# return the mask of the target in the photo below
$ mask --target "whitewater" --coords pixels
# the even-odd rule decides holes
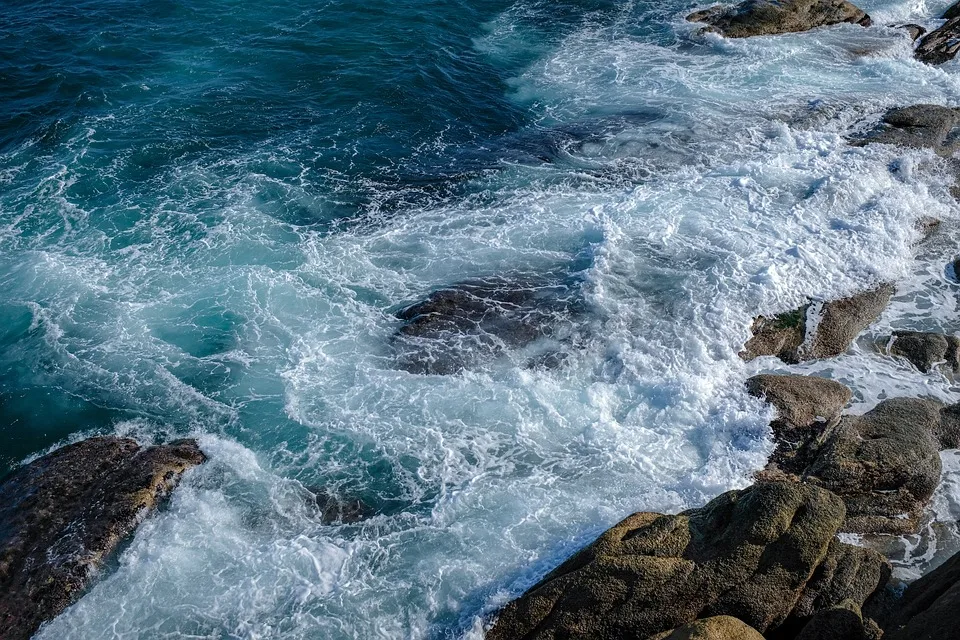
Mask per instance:
[[[960,401],[957,383],[877,353],[892,329],[955,331],[959,283],[948,265],[960,238],[952,181],[932,154],[880,145],[850,147],[846,138],[873,125],[887,108],[919,103],[960,106],[958,63],[932,67],[915,61],[907,32],[881,25],[931,21],[949,2],[864,1],[877,28],[843,25],[799,34],[732,40],[701,34],[682,18],[697,5],[676,1],[263,2],[253,8],[216,0],[191,3],[84,0],[66,8],[34,1],[11,5],[0,43],[5,121],[0,133],[0,472],[63,444],[99,434],[120,434],[147,443],[196,436],[210,461],[189,473],[163,510],[145,522],[88,594],[37,633],[40,639],[201,638],[481,638],[488,616],[610,525],[635,510],[677,512],[749,483],[772,450],[769,408],[743,389],[747,376],[783,368],[773,357],[745,363],[738,356],[753,319],[896,280],[899,292],[883,315],[844,356],[794,367],[849,384],[856,414],[900,394]],[[509,350],[454,375],[417,375],[398,368],[389,341],[402,322],[394,314],[438,289],[476,277],[559,274],[576,288],[585,312],[567,319],[577,335],[556,367],[530,366],[528,352]],[[898,572],[910,578],[958,547],[960,458],[950,450],[925,535],[905,538]],[[323,524],[310,500],[319,488],[362,499],[376,514],[355,524]],[[923,246],[916,222],[926,215],[944,220],[940,234]]]

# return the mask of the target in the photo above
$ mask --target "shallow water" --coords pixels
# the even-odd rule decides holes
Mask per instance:
[[[844,136],[870,125],[889,106],[923,102],[958,105],[958,66],[928,67],[914,61],[901,30],[849,26],[740,42],[700,36],[681,18],[693,5],[677,2],[266,2],[262,3],[89,0],[60,8],[48,2],[16,3],[1,29],[0,251],[0,459],[6,467],[71,438],[114,432],[149,441],[195,434],[212,460],[190,474],[165,511],[148,520],[119,560],[84,598],[39,633],[43,638],[438,638],[481,634],[481,618],[607,526],[635,509],[678,511],[745,484],[771,451],[767,409],[743,392],[742,381],[757,371],[784,367],[772,358],[745,364],[736,357],[753,317],[895,279],[902,283],[894,303],[849,355],[795,368],[829,375],[855,387],[857,412],[890,395],[923,394],[958,401],[956,384],[941,375],[921,375],[872,346],[893,328],[956,329],[957,283],[943,269],[956,247],[956,204],[933,157],[882,146],[850,148]],[[442,287],[470,279],[563,274],[583,303],[559,367],[529,367],[529,350],[508,348],[454,376],[419,376],[399,369],[391,345],[399,310]],[[319,486],[365,500],[379,515],[357,525],[323,525],[310,499]],[[877,24],[929,20],[947,3],[864,2]],[[925,214],[946,220],[941,236],[918,250],[914,221]],[[956,517],[951,482],[943,488],[941,520]]]

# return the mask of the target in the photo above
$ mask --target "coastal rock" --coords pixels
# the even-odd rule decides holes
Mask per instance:
[[[938,441],[941,449],[956,449],[960,448],[960,403],[943,407],[940,412],[940,423],[934,435]]]
[[[930,149],[944,156],[952,155],[957,148],[957,144],[951,137],[951,133],[960,120],[960,112],[951,108],[929,104],[920,104],[891,109],[885,113],[878,126],[851,144],[860,145],[871,143],[880,143],[897,145],[913,148],[921,148]],[[923,40],[931,37],[933,33]]]
[[[806,31],[818,27],[844,23],[854,23],[865,27],[871,25],[871,19],[865,12],[846,0],[747,0],[733,6],[719,5],[687,15],[687,20],[693,22],[703,22],[709,25],[705,30],[719,33],[729,38],[738,38]]]
[[[910,34],[911,40],[916,41],[920,37],[926,33],[926,29],[919,25],[910,23],[912,24],[891,25],[905,30]]]
[[[930,499],[940,479],[941,467],[937,434],[940,428],[940,402],[909,398],[896,398],[884,401],[862,416],[845,416],[829,434],[810,465],[801,474],[803,479],[828,489],[843,498],[847,511],[847,520],[842,530],[857,533],[911,533],[917,530],[922,509]]]
[[[931,32],[921,39],[914,53],[915,58],[927,64],[936,65],[942,64],[954,58],[960,48],[960,17],[954,17],[937,29]]]
[[[509,278],[494,277],[465,282],[433,292],[424,300],[398,312],[397,317],[406,322],[393,337],[399,368],[418,374],[455,374],[484,358],[494,356],[506,349],[522,347],[542,338],[564,339],[572,331],[570,319],[583,312],[583,304],[578,292],[570,285],[563,282],[525,278]]]
[[[612,640],[655,636],[702,618],[725,615],[736,617],[762,633],[773,632],[790,617],[820,565],[842,544],[834,539],[846,516],[842,499],[828,491],[805,483],[770,482],[723,494],[704,506],[674,516],[643,512],[629,516],[557,568],[518,599],[507,605],[487,636],[488,640],[541,640],[561,638],[572,640]],[[858,595],[841,588],[819,590],[809,606],[833,607],[836,592],[851,600]],[[886,562],[875,556],[878,566]]]
[[[855,602],[846,601],[837,606],[820,612],[810,620],[796,637],[795,640],[866,640],[862,615],[859,607]]]
[[[821,304],[809,304],[791,312],[779,315],[773,318],[758,317],[754,322],[752,329],[753,336],[744,346],[740,356],[748,361],[760,356],[773,355],[790,364],[838,355],[846,350],[857,336],[881,314],[895,291],[893,284],[885,283],[876,288],[850,297]]]
[[[958,634],[958,624],[957,613],[960,609],[960,554],[955,554],[943,564],[909,585],[897,605],[894,621],[885,625],[884,640],[954,640]]]
[[[960,1],[950,6],[944,13],[940,19],[949,20],[960,17]]]
[[[375,515],[375,509],[358,498],[346,498],[329,491],[324,488],[312,487],[308,489],[321,524],[354,524]]]
[[[819,612],[828,611],[839,603],[866,603],[877,590],[879,585],[885,585],[891,576],[891,567],[881,554],[874,550],[842,543],[835,539],[831,543],[826,557],[812,576],[791,615],[794,621],[803,621],[812,618]]]
[[[851,390],[839,382],[819,377],[788,374],[761,374],[749,378],[746,382],[747,389],[750,394],[764,399],[777,409],[778,416],[774,424],[783,429],[800,429],[816,422],[828,422],[839,416],[851,397]]]
[[[4,640],[24,640],[30,637],[42,622],[56,616],[79,597],[100,567],[147,514],[174,488],[185,471],[206,459],[194,440],[183,440],[160,446],[142,448],[132,440],[113,437],[97,437],[64,447],[10,473],[0,484],[0,634]]]
[[[906,331],[895,331],[889,344],[889,352],[893,355],[903,357],[922,372],[928,373],[938,364],[942,363],[955,372],[960,371],[960,339],[954,336],[949,336],[937,333]]]
[[[694,621],[669,632],[654,636],[651,640],[764,640],[760,633],[740,620],[730,616],[715,616]]]

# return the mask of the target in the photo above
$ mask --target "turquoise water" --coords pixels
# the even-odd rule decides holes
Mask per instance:
[[[736,356],[754,315],[858,289],[885,278],[903,279],[903,290],[876,331],[950,322],[921,312],[954,295],[936,267],[917,269],[913,221],[922,214],[953,220],[956,206],[930,157],[883,147],[849,148],[843,136],[874,121],[886,107],[921,101],[958,104],[957,66],[927,67],[912,61],[909,40],[897,29],[844,26],[812,33],[732,42],[697,35],[681,18],[693,5],[682,2],[285,2],[89,0],[5,3],[0,42],[0,471],[71,438],[114,432],[149,441],[198,436],[211,461],[188,476],[166,510],[149,520],[93,589],[38,635],[51,638],[425,638],[479,636],[486,615],[608,524],[637,509],[684,509],[746,482],[770,450],[765,408],[742,392],[742,379],[776,362],[741,363]],[[391,337],[400,325],[395,312],[442,287],[476,277],[544,278],[572,283],[581,302],[558,367],[529,366],[530,352],[514,348],[477,361],[459,375],[414,375],[398,367]],[[852,354],[808,368],[855,384],[863,408],[893,393],[923,392],[956,400],[950,381],[931,380],[870,352],[869,339]],[[309,493],[322,488],[365,500],[377,514],[360,524],[322,524]],[[942,6],[870,1],[876,23],[929,20]]]

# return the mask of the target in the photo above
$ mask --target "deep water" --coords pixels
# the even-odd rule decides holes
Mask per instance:
[[[892,328],[956,329],[957,283],[942,270],[956,244],[957,205],[932,156],[883,146],[849,147],[844,137],[875,122],[887,107],[924,102],[958,105],[960,68],[917,63],[904,30],[846,25],[808,33],[737,41],[699,35],[683,19],[692,2],[568,1],[369,1],[101,0],[4,2],[0,38],[0,471],[71,439],[114,432],[147,442],[197,436],[211,461],[190,474],[164,511],[150,519],[91,591],[38,634],[43,638],[435,638],[480,635],[482,616],[533,582],[584,541],[633,510],[682,510],[747,482],[771,450],[767,410],[741,388],[745,377],[780,363],[737,359],[753,317],[897,279],[901,288],[892,306],[849,355],[800,367],[853,385],[859,411],[890,395],[925,394],[960,401],[952,379],[919,374],[873,347]],[[401,324],[395,313],[440,288],[477,278],[559,282],[575,290],[576,312],[549,305],[565,333],[542,343],[481,354],[457,375],[417,375],[399,366],[393,336]],[[311,500],[320,489],[363,499],[378,515],[357,524],[323,525]],[[931,20],[946,3],[862,2],[877,24]],[[946,220],[946,236],[917,256],[915,220],[925,214]],[[944,522],[956,511],[951,475],[936,504]]]

